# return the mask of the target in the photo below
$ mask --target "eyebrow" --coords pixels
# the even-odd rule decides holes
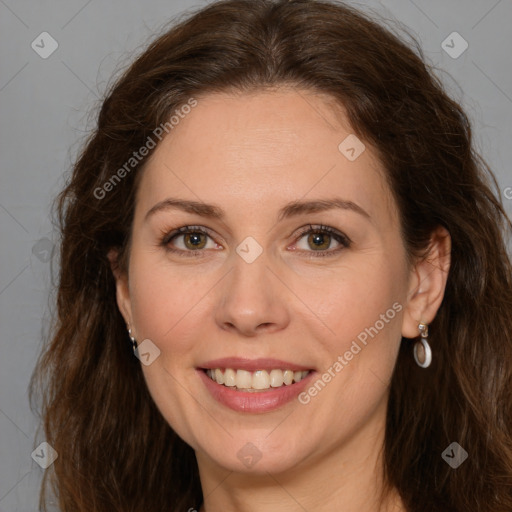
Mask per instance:
[[[357,203],[339,198],[326,199],[307,201],[294,201],[289,203],[279,210],[278,221],[307,213],[315,213],[335,209],[339,209],[352,211],[370,219],[370,215],[361,207]],[[225,213],[219,206],[196,201],[167,198],[154,205],[145,215],[145,222],[157,212],[177,209],[204,217],[221,220],[225,220]]]

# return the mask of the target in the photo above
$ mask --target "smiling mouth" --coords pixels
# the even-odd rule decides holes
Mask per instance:
[[[253,372],[240,369],[224,368],[216,368],[212,369],[203,369],[207,376],[216,383],[222,385],[227,388],[243,392],[259,392],[282,388],[299,382],[312,372],[311,370],[301,371],[274,369],[269,371],[263,370],[258,370]]]

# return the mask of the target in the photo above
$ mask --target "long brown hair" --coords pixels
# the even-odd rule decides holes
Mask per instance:
[[[42,390],[42,413],[46,439],[60,455],[46,473],[40,498],[43,509],[51,487],[63,512],[184,510],[201,505],[202,497],[194,451],[172,431],[151,400],[138,360],[132,354],[124,322],[116,306],[114,280],[107,254],[112,247],[119,249],[119,269],[126,270],[137,184],[146,156],[104,194],[98,193],[154,131],[191,98],[217,91],[246,91],[283,84],[327,94],[345,107],[354,133],[377,149],[399,209],[404,242],[411,257],[421,256],[435,227],[444,226],[452,237],[451,264],[444,301],[430,328],[435,360],[427,370],[415,366],[409,340],[402,341],[390,389],[384,450],[385,480],[399,491],[408,512],[425,510],[497,512],[512,511],[512,270],[504,239],[512,227],[496,194],[496,181],[484,161],[473,150],[470,123],[460,106],[449,98],[420,53],[379,24],[350,7],[327,1],[295,0],[223,0],[199,10],[156,39],[107,92],[96,127],[77,160],[67,186],[57,198],[56,207],[62,234],[56,320],[33,377],[33,391]],[[468,460],[453,470],[440,455],[455,440],[469,453]]]

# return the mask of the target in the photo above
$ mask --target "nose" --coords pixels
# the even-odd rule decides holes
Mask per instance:
[[[271,270],[267,259],[263,254],[250,264],[245,261],[237,255],[235,257],[234,266],[217,291],[218,297],[215,313],[215,321],[220,328],[247,337],[253,337],[261,333],[270,333],[282,330],[289,324],[290,318],[289,305],[291,301],[287,294],[287,288],[277,276],[276,270]]]

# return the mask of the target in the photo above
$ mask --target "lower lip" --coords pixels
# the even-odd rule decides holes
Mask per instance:
[[[217,401],[231,409],[238,412],[259,413],[267,412],[275,410],[290,402],[299,395],[308,384],[315,373],[313,370],[304,378],[300,382],[289,385],[284,385],[278,388],[272,388],[267,391],[250,392],[238,391],[217,383],[207,376],[205,371],[198,369],[199,375],[208,390]]]

